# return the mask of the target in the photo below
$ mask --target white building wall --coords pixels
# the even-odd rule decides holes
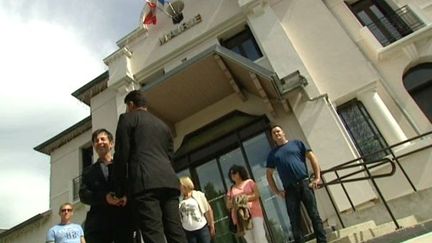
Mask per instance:
[[[314,82],[322,93],[327,93],[332,100],[337,100],[378,79],[377,75],[371,70],[366,59],[349,37],[325,5],[321,1],[307,0],[297,0],[295,1],[282,1],[272,7],[277,15],[286,32],[293,45],[311,76],[312,81]]]
[[[61,204],[65,202],[72,202],[72,183],[73,179],[82,174],[81,152],[81,148],[91,145],[91,131],[87,131],[51,153],[51,157],[50,198],[50,208],[56,211]]]
[[[85,216],[87,209],[85,206],[78,201],[73,202],[73,179],[76,177],[81,175],[82,169],[81,148],[91,145],[91,131],[87,131],[70,141],[70,142],[55,150],[51,154],[51,168],[50,187],[51,185],[50,194],[50,206],[52,213],[47,223],[47,230],[52,226],[58,223],[60,219],[58,212],[60,205],[66,202],[70,202],[74,204],[74,213],[73,222],[80,224],[84,223]]]
[[[403,6],[408,5],[425,24],[426,26],[419,30],[385,47],[381,45],[367,28],[362,26],[348,7],[343,0],[328,0],[324,2],[354,42],[358,45],[359,49],[368,59],[377,76],[377,80],[382,87],[381,93],[389,93],[380,95],[390,97],[390,99],[384,99],[388,106],[396,107],[398,109],[389,109],[399,124],[403,124],[404,133],[409,137],[432,130],[432,126],[425,116],[403,86],[402,76],[409,68],[421,63],[432,61],[432,15],[431,10],[432,2],[427,0],[416,0],[412,1],[400,0],[387,0],[387,2],[395,8],[399,8]]]
[[[190,50],[198,51],[195,47],[200,45],[205,47],[215,43],[216,36],[236,25],[245,21],[241,11],[236,1],[228,0],[215,1],[209,0],[190,0],[185,2],[186,7],[183,12],[185,22],[199,14],[203,17],[201,22],[161,46],[159,39],[178,27],[172,24],[172,20],[168,16],[161,14],[158,15],[158,23],[154,26],[150,26],[148,31],[136,30],[139,34],[127,37],[120,43],[121,47],[126,46],[132,55],[128,57],[129,55],[120,50],[109,57],[105,61],[109,67],[110,73],[110,85],[124,79],[126,72],[130,78],[134,79],[149,75],[163,68],[169,62],[168,69],[172,68],[173,59],[178,62],[185,58],[192,57],[184,53]]]

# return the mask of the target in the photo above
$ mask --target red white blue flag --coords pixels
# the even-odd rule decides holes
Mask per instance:
[[[154,24],[154,26],[157,22],[156,11],[157,4],[157,0],[146,0],[146,2],[141,15],[141,20],[143,25],[147,25]]]

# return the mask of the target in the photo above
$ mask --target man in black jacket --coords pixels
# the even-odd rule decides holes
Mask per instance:
[[[147,111],[147,105],[143,91],[135,90],[126,95],[124,101],[127,107],[126,113],[120,115],[117,127],[114,160],[114,180],[116,188],[115,192],[117,197],[121,199],[128,191],[128,200],[131,204],[143,236],[144,242],[149,243],[162,243],[166,241],[170,243],[186,243],[186,239],[179,216],[179,202],[180,188],[179,181],[171,164],[173,152],[173,142],[170,129],[165,123]]]
[[[113,137],[111,133],[105,129],[97,129],[92,135],[92,140],[93,146],[98,156],[97,162],[86,168],[83,172],[79,194],[81,202],[91,206],[90,210],[87,214],[84,228],[86,243],[129,243],[133,242],[133,221],[128,207],[126,207],[126,201],[115,197],[113,192],[112,177],[111,173],[112,159],[111,151],[113,147]]]

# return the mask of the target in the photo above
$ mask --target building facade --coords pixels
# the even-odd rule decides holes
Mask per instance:
[[[66,201],[75,201],[77,210],[74,217],[79,223],[84,220],[87,207],[81,204],[77,195],[80,172],[92,162],[91,132],[99,128],[106,128],[114,133],[119,115],[125,111],[124,97],[130,90],[141,89],[146,92],[150,111],[165,121],[172,128],[176,151],[174,165],[178,175],[189,175],[210,200],[215,213],[217,238],[215,242],[238,242],[227,230],[227,212],[224,205],[224,196],[229,189],[228,168],[234,164],[244,165],[260,190],[269,240],[273,242],[288,242],[291,238],[290,225],[283,201],[270,192],[265,176],[265,162],[267,154],[273,145],[268,131],[269,123],[277,123],[285,129],[289,139],[300,139],[305,141],[317,155],[322,169],[326,170],[362,156],[365,162],[391,156],[399,156],[432,143],[429,135],[386,149],[390,146],[432,131],[432,0],[426,0],[231,0],[184,0],[183,19],[178,25],[167,14],[157,13],[157,25],[140,26],[117,42],[119,49],[103,60],[109,70],[75,92],[74,96],[91,107],[91,116],[34,149],[51,156],[51,171],[50,206],[55,213],[59,205]],[[354,183],[337,184],[316,192],[320,212],[326,226],[342,227],[336,213],[347,214],[353,207],[372,207],[379,202],[380,195],[369,180],[360,180]],[[431,150],[421,150],[413,155],[405,156],[399,160],[404,171],[413,181],[409,180],[399,167],[394,175],[377,181],[386,200],[395,200],[430,188],[432,179],[426,175],[432,165]],[[0,242],[26,242],[28,238],[44,240],[46,230],[59,219],[53,213],[36,232],[0,234]],[[386,173],[388,166],[372,169],[372,174]],[[324,177],[328,181],[340,175],[329,173]],[[305,229],[309,228],[305,217]],[[376,215],[379,219],[388,216]],[[431,219],[432,215],[422,214]]]

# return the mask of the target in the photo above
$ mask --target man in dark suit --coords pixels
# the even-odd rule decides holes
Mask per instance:
[[[113,147],[113,137],[111,133],[105,129],[97,129],[92,135],[92,144],[98,156],[97,162],[86,168],[83,173],[79,193],[81,202],[91,206],[90,210],[87,214],[84,228],[86,243],[129,243],[133,242],[133,221],[125,201],[115,197],[111,177],[112,156],[111,151]]]
[[[116,188],[115,192],[117,197],[122,198],[127,191],[129,196],[128,200],[131,204],[145,243],[162,243],[166,241],[170,243],[186,243],[186,239],[179,216],[179,202],[180,188],[179,181],[172,166],[173,142],[170,129],[165,123],[147,111],[147,104],[143,91],[135,90],[126,95],[124,101],[127,107],[126,113],[120,115],[117,127],[114,160],[114,180]]]

